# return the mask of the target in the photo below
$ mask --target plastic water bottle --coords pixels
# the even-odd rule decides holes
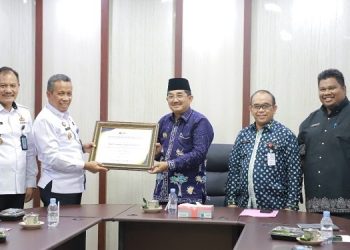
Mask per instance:
[[[332,243],[333,233],[333,223],[330,217],[330,212],[328,211],[323,211],[323,217],[321,220],[321,234],[322,238],[325,242],[325,244],[330,244]]]
[[[172,215],[176,215],[177,213],[177,204],[178,200],[177,195],[175,192],[175,188],[171,188],[170,191],[169,197],[168,210],[168,214]]]
[[[56,227],[58,224],[59,220],[59,216],[58,205],[56,203],[56,198],[50,198],[50,203],[48,207],[48,212],[47,217],[48,227]]]

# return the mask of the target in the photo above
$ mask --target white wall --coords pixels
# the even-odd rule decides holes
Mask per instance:
[[[183,76],[189,78],[194,98],[192,107],[207,116],[214,128],[214,143],[232,143],[241,128],[242,120],[242,101],[243,59],[243,0],[234,1],[230,0],[184,0],[183,45]]]
[[[33,0],[25,1],[15,0],[1,0],[0,3],[0,54],[0,67],[7,66],[12,68],[18,72],[19,76],[20,87],[16,102],[28,107],[30,109],[33,119],[34,115],[34,93],[35,89],[34,76],[34,49],[35,27],[34,23],[35,17],[35,8]],[[25,204],[26,207],[32,207],[32,201]]]
[[[30,108],[33,116],[34,112],[34,48],[35,28],[34,24],[35,16],[35,8],[33,0],[24,1],[22,0],[0,0],[0,31],[1,35],[0,40],[0,67],[5,66],[11,67],[19,73],[20,83],[20,90],[17,98],[17,102]]]
[[[334,67],[343,72],[346,80],[350,78],[350,24],[349,20],[350,2],[345,0],[304,0],[282,1],[254,0],[253,5],[252,40],[252,63],[251,86],[252,92],[258,89],[268,89],[275,95],[278,108],[276,118],[297,133],[299,125],[306,117],[310,113],[321,105],[318,97],[317,76],[323,69]]]

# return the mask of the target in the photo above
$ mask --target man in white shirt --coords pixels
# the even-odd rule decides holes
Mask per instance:
[[[10,67],[1,67],[0,70],[0,211],[9,208],[23,208],[24,204],[32,199],[33,190],[36,186],[37,165],[35,155],[35,148],[32,136],[32,121],[30,113],[27,108],[16,103],[15,101],[19,91],[19,80],[18,73]]]
[[[82,193],[85,189],[85,170],[95,173],[108,170],[99,163],[94,161],[84,162],[83,157],[84,152],[90,153],[93,146],[92,143],[82,145],[79,135],[79,130],[68,111],[72,98],[72,85],[71,80],[68,76],[61,74],[51,76],[48,81],[47,90],[48,103],[42,110],[36,118],[33,125],[33,130],[35,145],[38,152],[38,158],[41,162],[41,176],[38,185],[40,189],[40,196],[45,206],[48,206],[50,198],[56,198],[62,205],[73,204],[81,204]]]

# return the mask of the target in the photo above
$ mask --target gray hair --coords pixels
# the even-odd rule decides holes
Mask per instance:
[[[51,76],[48,81],[47,86],[47,91],[52,92],[54,91],[54,86],[55,82],[59,81],[70,82],[71,82],[71,79],[67,76],[63,74],[57,74],[52,76]]]

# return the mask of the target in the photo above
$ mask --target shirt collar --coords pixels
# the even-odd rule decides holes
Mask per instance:
[[[52,112],[56,115],[61,118],[68,119],[69,115],[69,112],[68,111],[64,112],[62,112],[57,109],[49,103],[47,103],[46,106],[46,108]]]
[[[188,108],[180,117],[180,119],[185,120],[183,121],[187,122],[189,118],[193,111],[191,108]],[[175,120],[175,116],[173,112],[171,117],[174,122]]]
[[[345,97],[343,101],[340,102],[340,104],[332,108],[331,107],[331,112],[329,115],[327,109],[324,105],[321,106],[321,110],[329,117],[337,115],[343,108],[349,104],[349,101],[347,97]]]
[[[13,101],[12,106],[13,109],[10,110],[10,112],[14,110],[17,110],[18,107],[15,101],[14,103]],[[0,107],[0,111],[3,111],[5,109],[1,103]]]
[[[275,120],[272,119],[271,121],[264,125],[262,129],[265,130],[272,130],[273,125],[275,124]],[[255,131],[255,132],[257,131],[256,124],[255,122],[249,126],[250,129]]]

